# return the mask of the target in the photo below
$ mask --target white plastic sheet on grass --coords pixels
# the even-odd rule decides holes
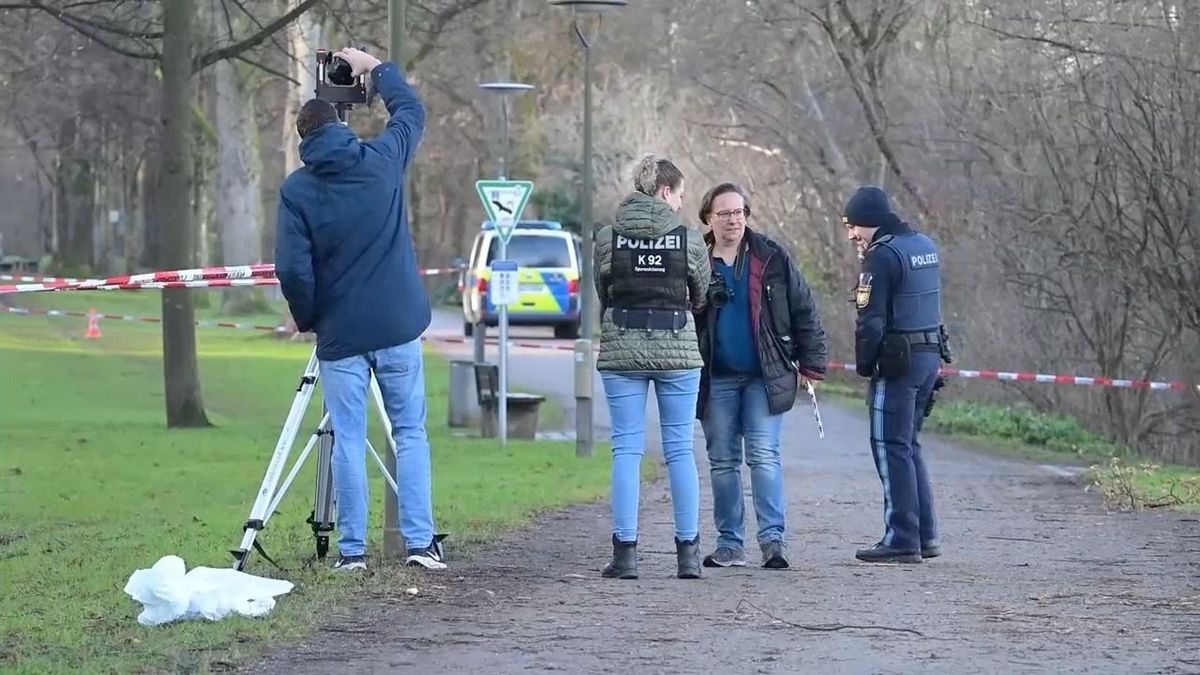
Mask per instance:
[[[233,614],[249,617],[258,617],[268,614],[275,605],[275,597],[290,592],[294,586],[291,582],[259,577],[229,568],[196,567],[187,572],[183,559],[177,556],[169,555],[161,558],[152,568],[134,571],[123,590],[145,607],[136,620],[142,625],[154,626],[182,620],[204,619],[217,621]]]

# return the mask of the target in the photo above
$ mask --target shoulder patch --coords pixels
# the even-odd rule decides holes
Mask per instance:
[[[913,255],[909,255],[909,264],[911,269],[921,269],[938,266],[939,262],[939,258],[936,252]]]
[[[869,304],[871,294],[873,278],[873,274],[864,272],[859,274],[859,282],[856,288],[855,295],[855,301],[857,309],[862,310]]]

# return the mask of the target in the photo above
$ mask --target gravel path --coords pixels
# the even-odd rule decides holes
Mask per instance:
[[[854,549],[877,540],[882,526],[880,487],[868,452],[865,410],[822,402],[826,438],[819,441],[805,400],[784,421],[791,570],[706,569],[703,580],[675,580],[670,508],[665,482],[643,487],[639,580],[603,580],[598,574],[610,551],[607,503],[582,505],[551,515],[467,558],[450,549],[451,571],[422,574],[420,595],[346,607],[332,629],[302,644],[281,646],[250,670],[291,675],[334,672],[511,673],[537,672],[612,673],[735,672],[739,673],[1014,672],[1200,673],[1200,517],[1176,512],[1112,513],[1062,470],[976,454],[930,435],[926,443],[943,531],[943,557],[917,565],[865,565],[854,560]],[[561,352],[513,351],[513,380],[542,391],[571,395],[570,359]],[[697,423],[697,459],[702,478],[702,550],[714,542],[705,452]],[[435,330],[452,331],[455,318],[441,316]],[[607,423],[602,397],[598,397],[597,422]],[[656,441],[650,457],[661,457]]]

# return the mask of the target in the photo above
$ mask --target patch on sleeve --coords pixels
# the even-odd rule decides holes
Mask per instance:
[[[856,306],[859,310],[864,309],[869,303],[871,294],[873,278],[873,274],[864,272],[859,274],[859,282],[856,288],[855,296]]]
[[[935,267],[939,265],[939,255],[935,252],[910,256],[910,268],[916,270],[931,267]]]

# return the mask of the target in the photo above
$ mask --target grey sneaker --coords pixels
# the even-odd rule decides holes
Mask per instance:
[[[734,549],[727,547],[718,547],[714,552],[706,556],[703,560],[704,567],[719,567],[744,566],[748,563],[743,549]]]
[[[769,541],[761,544],[762,558],[763,561],[762,566],[769,569],[785,569],[789,567],[789,563],[783,555],[784,547],[783,543],[778,541]]]

